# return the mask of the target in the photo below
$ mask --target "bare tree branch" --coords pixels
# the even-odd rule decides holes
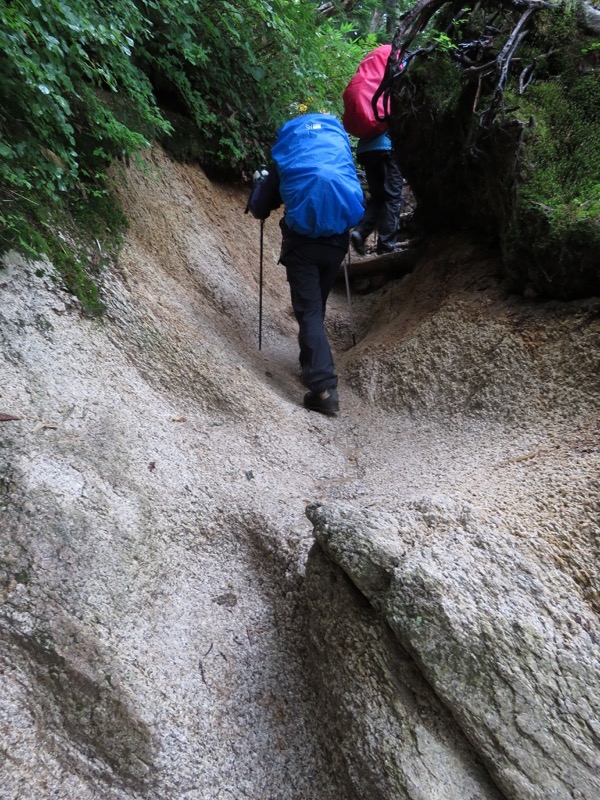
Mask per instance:
[[[518,94],[523,95],[527,88],[533,80],[535,76],[536,72],[534,65],[529,65],[523,69],[519,77],[519,85]]]
[[[397,51],[408,48],[413,40],[426,26],[431,18],[442,6],[446,4],[450,0],[418,0],[415,6],[406,13],[402,18],[394,36],[393,45],[393,50]]]
[[[331,0],[323,0],[317,8],[317,13],[325,17],[332,17],[336,15],[339,10],[335,3]],[[341,10],[347,13],[353,10],[355,4],[355,0],[342,0],[341,5]]]

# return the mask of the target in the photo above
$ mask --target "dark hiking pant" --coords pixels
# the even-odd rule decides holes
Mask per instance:
[[[316,392],[337,387],[337,376],[334,370],[334,363],[328,339],[324,327],[324,320],[327,299],[336,279],[345,252],[343,248],[317,243],[310,243],[297,246],[290,252],[286,253],[282,260],[285,267],[290,288],[292,306],[299,326],[298,340],[300,349],[300,361],[304,383],[311,391]]]
[[[393,249],[396,243],[399,227],[399,216],[403,201],[403,179],[400,169],[393,151],[385,150],[378,150],[363,153],[357,156],[358,162],[364,169],[369,191],[369,197],[363,219],[356,228],[364,241],[377,228],[378,234],[377,247],[378,251]]]

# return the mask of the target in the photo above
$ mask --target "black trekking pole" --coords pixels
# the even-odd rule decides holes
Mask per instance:
[[[352,307],[349,278],[350,254],[350,248],[347,252],[347,257],[344,261],[344,271],[346,288],[349,310],[349,316],[352,335],[353,346],[356,346],[356,338]]]
[[[258,345],[259,352],[261,350],[262,340],[262,317],[263,295],[263,248],[264,226],[264,219],[260,219],[260,250],[259,261],[260,265],[259,272],[259,322]]]

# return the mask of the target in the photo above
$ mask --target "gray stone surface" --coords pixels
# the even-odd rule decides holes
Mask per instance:
[[[311,641],[315,664],[314,678],[321,701],[320,710],[325,736],[338,771],[347,773],[359,796],[371,800],[499,800],[503,797],[490,778],[473,749],[419,671],[414,660],[399,643],[385,621],[356,589],[344,572],[325,555],[321,547],[315,545],[309,556],[306,574],[306,589],[309,600]]]
[[[577,584],[549,563],[540,561],[501,519],[485,523],[469,505],[428,498],[407,508],[398,518],[348,507],[314,504],[306,511],[313,522],[317,541],[382,615],[487,766],[500,788],[513,800],[576,798],[591,800],[600,794],[600,627],[598,618],[582,599]]]
[[[257,349],[259,225],[243,214],[247,192],[210,183],[196,165],[177,165],[155,150],[147,153],[147,169],[120,171],[114,178],[131,223],[118,263],[106,271],[102,293],[108,309],[103,319],[86,318],[48,264],[28,264],[13,253],[1,261],[0,277],[0,800],[363,800],[370,784],[389,794],[400,769],[415,781],[414,746],[377,751],[386,723],[409,730],[399,705],[387,709],[392,667],[400,657],[389,636],[358,617],[375,659],[359,658],[369,693],[361,697],[359,684],[341,698],[354,704],[353,730],[339,744],[326,732],[340,729],[338,717],[328,720],[312,677],[322,671],[322,658],[358,663],[355,649],[342,654],[336,632],[353,628],[352,617],[333,626],[324,592],[320,656],[309,645],[309,607],[318,610],[318,589],[306,594],[303,577],[314,534],[304,508],[313,501],[384,511],[407,525],[360,559],[348,550],[344,567],[375,604],[393,577],[386,547],[397,548],[411,596],[391,595],[388,609],[425,679],[460,726],[419,706],[409,721],[422,735],[423,759],[454,794],[482,780],[462,744],[466,738],[498,783],[519,788],[524,780],[537,800],[557,775],[540,773],[545,731],[552,731],[563,786],[592,770],[585,750],[595,733],[594,626],[599,607],[598,528],[600,316],[594,302],[528,306],[505,297],[476,248],[442,241],[409,279],[354,300],[351,318],[343,288],[329,298],[327,323],[340,377],[341,414],[333,420],[304,410],[298,377],[296,328],[283,269],[277,265],[279,234],[276,218],[265,224],[263,348]],[[491,677],[515,675],[510,727],[503,716],[506,698],[481,721],[471,706],[491,689],[485,682],[464,693],[472,643],[496,643],[479,655]],[[531,766],[523,769],[512,750],[495,750],[489,738],[504,727],[536,753]],[[428,771],[410,797],[431,798]],[[548,610],[542,628],[533,618],[542,599]],[[542,680],[552,656],[557,684]],[[452,647],[463,659],[444,673]],[[424,494],[448,501],[418,505]],[[406,665],[414,695],[419,677]],[[588,636],[593,645],[574,663]]]

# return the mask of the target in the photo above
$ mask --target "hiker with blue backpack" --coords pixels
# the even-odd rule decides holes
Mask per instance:
[[[298,339],[303,382],[309,390],[304,396],[304,408],[334,416],[339,410],[338,382],[331,349],[324,325],[327,300],[349,246],[349,232],[360,220],[364,214],[363,194],[354,166],[349,138],[340,122],[332,115],[308,113],[290,120],[279,129],[272,151],[273,164],[270,169],[261,171],[253,187],[247,207],[254,217],[262,221],[283,204],[285,210],[280,222],[282,240],[279,262],[285,267],[293,309],[299,328]]]

